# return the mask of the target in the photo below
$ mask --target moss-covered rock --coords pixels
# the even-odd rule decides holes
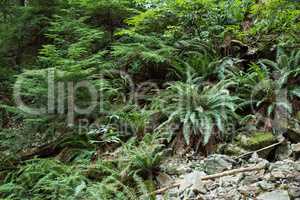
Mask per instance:
[[[276,139],[274,135],[270,132],[256,132],[252,134],[249,137],[245,136],[244,137],[242,136],[239,142],[242,147],[248,150],[250,150],[254,151],[265,147],[271,145],[276,142]]]

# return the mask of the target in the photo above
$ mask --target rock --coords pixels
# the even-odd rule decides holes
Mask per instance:
[[[257,182],[261,180],[261,176],[258,174],[253,173],[249,173],[249,175],[246,175],[241,182],[243,185],[249,185]]]
[[[288,191],[288,192],[291,198],[292,196],[293,200],[295,198],[300,198],[300,187],[297,185],[293,185],[292,187],[291,185]]]
[[[277,191],[267,192],[269,193],[264,193],[258,196],[257,199],[258,200],[290,200],[290,198],[288,192],[283,190],[275,190]]]
[[[252,196],[256,196],[257,193],[258,195],[259,189],[260,188],[254,185],[243,185],[238,188],[239,193],[243,195],[244,196],[248,196],[246,197]]]
[[[172,183],[173,182],[172,178],[167,174],[162,172],[157,176],[156,175],[156,180],[159,186],[162,187],[166,186]]]
[[[192,168],[191,170],[190,166],[184,165],[182,165],[177,168],[177,172],[180,176],[181,175],[192,172]]]
[[[284,160],[289,158],[293,154],[292,147],[290,143],[291,142],[287,142],[287,143],[281,145],[276,148],[275,155],[275,160]]]
[[[245,137],[245,135],[241,140],[241,145],[247,149],[254,151],[270,145],[271,145],[276,142],[276,138],[274,136],[271,132],[254,132],[256,133],[252,133],[249,137]]]
[[[243,148],[249,151],[255,151],[276,143],[276,139],[274,135],[270,132],[255,132],[248,136],[243,135],[238,138],[239,141],[238,142]],[[259,153],[259,156],[263,158],[266,158],[273,149],[271,148],[272,149],[268,149]]]
[[[204,162],[204,169],[207,174],[213,174],[221,172],[232,169],[233,165],[234,163],[235,165],[235,160],[234,160],[228,156],[217,154],[216,154],[209,156]]]
[[[300,143],[296,143],[298,144],[293,144],[291,148],[292,149],[292,153],[295,160],[296,160],[300,159]]]
[[[300,141],[300,132],[299,128],[287,128],[287,130],[285,134],[288,139],[293,143],[299,143]]]
[[[219,187],[219,184],[211,180],[207,180],[209,181],[203,181],[203,182],[205,185],[208,191],[209,190],[210,191],[214,190]]]
[[[299,172],[300,172],[300,161],[296,162],[294,164],[294,169]]]
[[[184,178],[181,182],[180,186],[179,187],[179,191],[182,192],[188,188],[196,194],[201,193],[203,194],[207,192],[206,188],[201,179],[203,177],[207,175],[203,172],[197,171],[194,172],[190,173],[184,176]]]
[[[218,153],[223,154],[230,156],[237,156],[247,153],[247,151],[235,144],[224,144],[219,146]]]
[[[282,179],[287,178],[291,176],[294,176],[294,174],[296,171],[294,166],[294,162],[290,160],[286,160],[282,161],[277,161],[276,163],[272,163],[269,168],[269,169],[271,172],[271,177],[274,179]]]
[[[222,188],[223,187],[230,187],[238,185],[239,179],[239,177],[237,176],[223,176],[225,177],[221,177],[219,181]]]
[[[263,191],[270,191],[274,189],[275,187],[275,185],[265,180],[262,181],[258,182],[257,181],[257,186]]]
[[[270,162],[264,159],[259,157],[259,155],[255,152],[254,152],[249,160],[249,163],[255,164],[268,165],[269,163]]]

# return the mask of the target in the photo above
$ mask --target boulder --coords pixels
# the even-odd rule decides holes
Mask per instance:
[[[271,132],[253,132],[249,137],[245,136],[241,138],[241,144],[244,148],[255,151],[264,147],[271,145],[276,142],[276,138],[274,136]]]
[[[213,174],[222,172],[228,170],[232,169],[233,165],[235,164],[235,160],[234,160],[228,156],[225,155],[215,154],[210,156],[205,160],[204,161],[204,169],[207,174]]]
[[[262,194],[257,197],[257,200],[290,200],[290,198],[288,192],[283,190],[278,190],[274,191],[265,193]]]
[[[263,148],[273,144],[277,142],[276,137],[270,132],[255,132],[248,136],[244,135],[240,136],[239,135],[238,142],[242,148],[246,149],[248,151],[255,151]],[[261,157],[266,158],[272,150],[273,149],[267,149],[267,150],[260,152],[259,155]]]

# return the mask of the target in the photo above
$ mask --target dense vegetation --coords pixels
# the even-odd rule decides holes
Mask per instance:
[[[300,2],[290,0],[86,0],[0,0],[0,155],[0,198],[9,199],[150,199],[155,186],[152,180],[165,156],[183,149],[206,155],[215,151],[218,144],[232,141],[234,137],[242,132],[266,130],[278,135],[284,128],[298,125],[300,104]]]

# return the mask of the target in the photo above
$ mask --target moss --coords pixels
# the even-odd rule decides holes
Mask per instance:
[[[221,154],[224,154],[230,156],[238,156],[244,153],[246,153],[246,151],[242,148],[237,145],[239,144],[224,144],[220,146],[217,152]]]
[[[242,139],[241,141],[241,145],[245,148],[251,150],[257,150],[264,147],[268,146],[276,142],[276,140],[274,136],[271,132],[255,132],[250,137]]]
[[[300,112],[299,110],[296,114],[296,119],[300,121]]]

